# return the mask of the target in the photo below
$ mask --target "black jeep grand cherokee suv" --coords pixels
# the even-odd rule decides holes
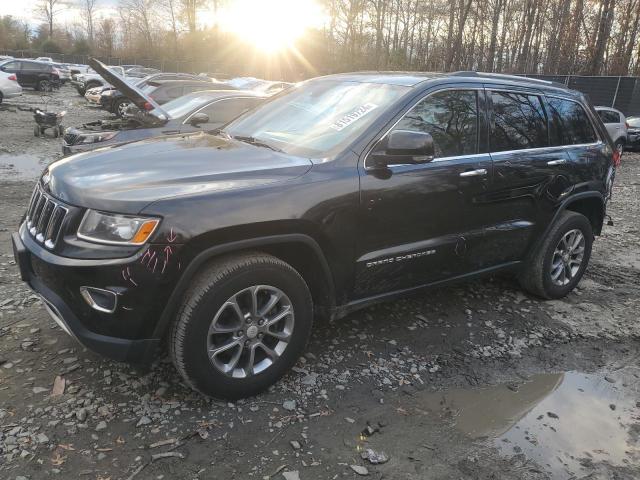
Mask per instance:
[[[39,181],[19,232],[12,239],[23,279],[41,295],[48,310],[61,327],[91,349],[118,360],[144,362],[154,358],[164,338],[177,369],[192,387],[209,395],[231,398],[253,395],[271,385],[292,366],[305,347],[314,317],[340,317],[355,309],[422,288],[505,269],[515,269],[525,290],[544,298],[560,298],[575,288],[589,261],[593,239],[600,233],[614,174],[614,151],[605,130],[585,97],[560,85],[522,78],[461,72],[454,74],[344,74],[312,79],[278,96],[217,132],[170,136],[73,156],[53,163]]]

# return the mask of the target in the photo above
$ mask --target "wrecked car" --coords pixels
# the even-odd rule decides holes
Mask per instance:
[[[135,105],[140,105],[144,108],[136,108],[132,114],[116,120],[106,120],[87,123],[79,127],[69,127],[64,132],[62,149],[65,155],[86,151],[106,146],[112,146],[162,135],[175,134],[214,130],[229,122],[246,111],[252,109],[264,100],[266,96],[256,92],[233,90],[207,90],[194,92],[168,102],[161,106],[155,102],[153,98],[134,86],[127,85],[123,80],[114,76],[108,80],[127,93],[128,100]]]

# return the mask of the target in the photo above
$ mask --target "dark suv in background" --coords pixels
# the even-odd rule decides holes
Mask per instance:
[[[17,80],[20,86],[24,88],[33,88],[37,90],[46,91],[59,86],[60,82],[59,72],[55,66],[51,64],[42,62],[27,60],[16,60],[3,61],[0,65],[0,70],[4,72],[16,74]]]
[[[164,339],[175,366],[188,384],[205,394],[230,398],[253,395],[273,384],[297,361],[309,337],[314,318],[339,318],[358,308],[437,285],[505,270],[513,271],[526,291],[546,299],[560,298],[576,287],[588,265],[594,236],[600,234],[618,157],[598,116],[583,95],[558,84],[517,77],[464,72],[451,74],[383,73],[342,74],[308,80],[275,97],[213,134],[174,135],[86,153],[55,162],[42,175],[13,243],[22,278],[40,295],[55,321],[87,347],[118,360],[144,362],[155,358]]]

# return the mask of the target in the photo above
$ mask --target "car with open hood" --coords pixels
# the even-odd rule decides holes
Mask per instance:
[[[252,396],[270,387],[293,367],[305,350],[315,320],[335,320],[374,303],[501,271],[514,273],[524,290],[545,299],[560,299],[577,287],[588,265],[596,236],[601,233],[619,154],[587,97],[560,84],[516,76],[473,73],[368,72],[332,75],[304,81],[269,99],[216,132],[169,135],[74,155],[51,163],[38,181],[18,231],[12,234],[14,254],[22,279],[37,292],[56,323],[88,348],[120,361],[149,362],[161,357],[164,345],[185,384],[204,394],[232,399]],[[133,102],[149,112],[159,107],[131,88]]]
[[[200,82],[211,82],[210,90],[225,90],[230,88],[226,84],[216,81],[205,76],[185,73],[172,73],[162,72],[150,75],[136,82],[134,85],[143,91],[152,82],[171,80],[194,80]],[[119,90],[115,88],[110,88],[101,90],[99,99],[97,101],[104,109],[121,117],[130,105],[131,101],[128,97]]]
[[[98,72],[94,70],[89,70],[85,73],[80,73],[72,75],[71,83],[76,89],[79,94],[84,96],[87,90],[97,87],[106,86],[110,86],[109,82]],[[124,69],[120,66],[107,66],[108,71],[113,73],[122,78],[127,78]]]
[[[92,150],[98,148],[117,145],[158,136],[165,135],[212,131],[228,123],[235,118],[264,101],[266,95],[255,92],[230,89],[226,90],[206,90],[190,93],[168,102],[161,106],[155,100],[136,85],[131,85],[109,71],[104,65],[92,63],[96,71],[100,71],[116,88],[125,93],[129,102],[137,107],[133,113],[121,119],[90,122],[78,127],[70,127],[65,130],[63,138],[63,151],[65,155]],[[214,89],[216,84],[207,83]]]

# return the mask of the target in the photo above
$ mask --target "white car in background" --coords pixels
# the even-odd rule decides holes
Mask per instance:
[[[615,108],[602,106],[596,106],[595,109],[605,126],[607,131],[614,143],[621,155],[627,143],[628,131],[628,125],[624,114]]]
[[[15,73],[8,73],[0,71],[0,103],[2,103],[3,99],[16,97],[22,95],[22,87],[18,84],[17,77]]]

